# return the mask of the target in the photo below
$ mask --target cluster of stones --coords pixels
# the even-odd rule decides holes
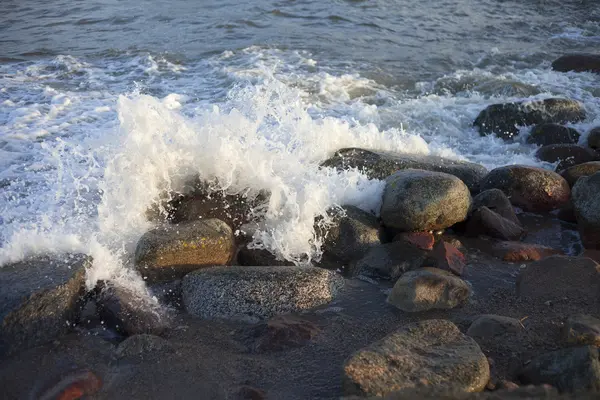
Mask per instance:
[[[535,303],[569,299],[600,306],[600,266],[586,257],[565,257],[555,248],[521,242],[527,233],[514,209],[543,214],[558,210],[579,226],[583,245],[590,251],[600,250],[600,161],[596,152],[600,147],[600,126],[587,134],[588,147],[578,145],[582,134],[561,124],[580,122],[587,116],[582,106],[572,99],[551,99],[492,105],[481,112],[474,123],[482,135],[493,134],[511,141],[526,127],[531,127],[527,142],[542,146],[536,155],[542,160],[558,164],[557,171],[515,164],[490,170],[476,164],[437,157],[386,153],[356,148],[341,149],[322,164],[322,168],[360,168],[369,178],[386,180],[379,217],[349,205],[331,210],[331,223],[324,227],[314,222],[324,244],[322,260],[311,266],[289,265],[264,250],[247,248],[245,237],[233,234],[253,222],[248,211],[268,198],[268,192],[250,199],[243,196],[207,195],[206,186],[197,185],[194,194],[177,197],[166,205],[169,219],[139,238],[133,264],[159,299],[198,318],[264,321],[256,349],[284,346],[268,338],[285,336],[288,344],[301,344],[318,334],[317,326],[289,315],[309,311],[332,301],[348,280],[359,275],[389,280],[394,284],[386,301],[403,313],[421,313],[431,310],[449,310],[464,305],[472,295],[465,252],[459,242],[439,233],[447,230],[459,237],[486,237],[492,241],[491,254],[509,262],[531,262],[518,276],[516,294]],[[0,268],[0,285],[4,293],[0,306],[0,351],[9,354],[59,338],[92,314],[129,339],[120,351],[127,353],[156,340],[148,341],[149,334],[159,335],[169,328],[170,318],[164,306],[132,290],[105,281],[89,292],[85,286],[85,271],[92,259],[83,255],[33,258]],[[491,368],[477,340],[522,329],[518,320],[494,315],[480,315],[463,334],[449,319],[426,319],[405,326],[350,356],[343,365],[344,395],[410,397],[423,388],[479,392],[488,386]],[[518,377],[523,383],[548,384],[563,392],[600,391],[600,321],[589,315],[573,315],[564,323],[564,348],[540,355],[522,368]],[[554,66],[558,70],[574,69],[582,60],[558,59]],[[593,70],[599,66],[593,57],[585,63]]]

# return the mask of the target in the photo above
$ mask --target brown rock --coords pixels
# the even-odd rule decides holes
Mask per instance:
[[[497,257],[505,261],[511,262],[528,261],[537,261],[543,258],[553,255],[560,255],[564,254],[562,251],[545,246],[542,245],[511,241],[497,242],[492,247],[492,254]]]
[[[600,347],[600,319],[587,315],[575,315],[568,318],[562,330],[564,340],[569,344],[582,345],[592,345]]]
[[[527,140],[527,143],[540,145],[544,146],[558,144],[574,144],[578,142],[580,134],[577,130],[553,123],[543,123],[545,124],[540,124],[533,127]]]
[[[570,167],[560,172],[561,176],[563,176],[570,186],[573,187],[579,178],[592,175],[600,171],[600,161],[589,161],[591,162],[586,162],[576,165]]]
[[[432,250],[435,242],[435,238],[431,232],[402,232],[394,237],[393,241],[403,241],[409,243],[414,246],[420,249],[425,250]]]
[[[453,245],[443,240],[436,243],[431,254],[425,262],[423,266],[428,267],[432,267],[451,272],[456,275],[460,276],[463,274],[466,263],[466,258],[464,254]]]
[[[569,201],[570,195],[570,188],[567,182],[557,173],[540,168],[521,165],[511,165],[494,169],[485,177],[481,183],[481,189],[484,190],[495,188],[502,190],[510,199],[512,204],[520,207],[527,211],[536,212],[550,211],[563,206]]]
[[[482,391],[488,382],[490,375],[487,359],[473,339],[461,333],[452,322],[445,320],[429,320],[406,325],[397,331],[353,354],[344,364],[344,393],[366,396],[384,396],[395,391],[411,388],[423,385],[438,388],[454,388],[468,392]]]
[[[573,144],[555,144],[541,147],[536,153],[536,157],[541,160],[552,163],[558,162],[556,169],[556,171],[561,171],[567,168],[580,164],[598,160],[598,156],[594,150]]]
[[[251,336],[253,340],[252,348],[256,351],[276,351],[288,348],[301,346],[308,342],[320,333],[321,329],[314,323],[304,318],[289,314],[276,316],[270,319],[265,323],[260,323],[252,329]]]
[[[469,236],[477,236],[484,235],[503,240],[514,240],[519,239],[525,235],[525,230],[519,225],[497,214],[486,207],[480,207],[472,213],[466,224],[465,233]]]

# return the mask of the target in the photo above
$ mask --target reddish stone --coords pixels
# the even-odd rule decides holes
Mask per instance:
[[[321,331],[319,327],[309,320],[292,315],[279,315],[272,318],[265,323],[260,324],[253,329],[252,336],[256,338],[254,345],[254,349],[258,351],[281,350],[290,347],[295,347],[300,346],[312,339]]]
[[[92,395],[99,391],[102,385],[101,379],[91,371],[81,371],[76,370],[63,375],[59,377],[58,381],[54,383],[47,388],[40,394],[39,398],[50,398],[58,400],[75,400],[80,399],[86,396]]]
[[[399,234],[394,237],[393,241],[405,241],[421,249],[426,250],[432,250],[434,246],[435,239],[432,233],[428,232],[404,232]]]
[[[506,242],[501,242],[497,243],[492,246],[492,254],[497,257],[505,261],[513,262],[524,261],[537,261],[543,258],[553,255],[560,255],[565,254],[561,251],[550,247],[534,244],[524,243],[520,242],[508,241]]]
[[[459,251],[456,247],[449,243],[442,240],[436,243],[429,257],[424,264],[425,267],[432,267],[449,271],[456,275],[460,276],[463,274],[466,263],[466,258],[463,253]]]

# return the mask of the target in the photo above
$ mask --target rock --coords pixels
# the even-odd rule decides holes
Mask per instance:
[[[563,255],[564,253],[560,250],[545,246],[536,244],[511,241],[502,241],[494,244],[491,249],[493,255],[505,261],[509,262],[532,261],[537,261],[553,255]]]
[[[253,387],[251,386],[245,385],[240,387],[237,392],[233,400],[263,400],[267,398],[266,393],[264,390]]]
[[[581,135],[576,129],[553,123],[546,123],[537,125],[532,128],[529,136],[527,139],[527,143],[544,146],[556,144],[576,144],[578,141]]]
[[[496,315],[479,315],[472,323],[466,333],[468,335],[475,338],[489,339],[509,333],[518,333],[522,328],[520,321],[514,318]]]
[[[375,216],[353,206],[344,206],[342,210],[334,211],[333,220],[332,224],[328,226],[326,230],[317,226],[316,230],[319,236],[324,236],[323,249],[323,256],[320,265],[329,268],[337,268],[342,265],[346,265],[352,261],[361,258],[371,247],[382,244],[380,238],[382,233],[379,221]]]
[[[9,353],[49,342],[67,333],[77,321],[80,310],[84,304],[83,297],[85,290],[85,269],[91,265],[91,258],[81,254],[68,254],[66,255],[51,255],[32,258],[0,267],[0,354],[5,351]]]
[[[187,312],[205,319],[222,318],[248,319],[267,318],[275,315],[302,311],[329,303],[344,284],[343,278],[335,272],[315,267],[291,266],[274,266],[272,267],[215,267],[195,271],[187,275],[182,282],[183,301]]]
[[[394,237],[393,241],[403,241],[408,243],[420,249],[425,250],[432,250],[435,242],[435,238],[431,232],[402,232]]]
[[[486,207],[480,207],[474,211],[467,221],[465,229],[465,233],[469,236],[477,236],[484,235],[503,240],[517,240],[524,236],[526,232],[521,226],[497,214]]]
[[[468,392],[478,392],[484,389],[490,377],[488,362],[478,345],[473,339],[461,333],[452,322],[445,320],[426,320],[406,325],[397,331],[353,354],[344,364],[343,388],[345,393],[366,396],[384,396],[397,390],[426,386],[462,390]]]
[[[589,147],[595,150],[600,150],[600,127],[594,127],[588,134],[587,142]]]
[[[252,349],[259,352],[268,351],[277,351],[292,347],[298,347],[307,343],[320,333],[321,329],[314,323],[304,318],[293,315],[279,315],[269,319],[266,323],[261,323],[252,328],[250,335],[252,339]]]
[[[147,355],[168,349],[171,347],[168,341],[158,336],[147,334],[137,334],[127,338],[118,345],[116,352],[119,357],[137,357]]]
[[[593,345],[600,348],[600,319],[587,315],[580,315],[582,314],[569,317],[566,322],[562,331],[564,340],[569,344],[582,345]]]
[[[466,219],[471,203],[471,198],[469,190],[461,180],[452,175],[443,173],[409,169],[396,172],[386,179],[381,210],[381,218],[385,226],[405,231],[423,231],[444,229]]]
[[[556,171],[561,171],[572,166],[597,160],[598,156],[595,151],[577,145],[567,144],[556,144],[541,147],[536,153],[536,157],[542,161],[553,163],[559,162],[556,168]]]
[[[267,250],[263,249],[249,249],[246,245],[242,245],[239,249],[237,256],[237,261],[239,265],[244,266],[276,266],[280,265],[291,266],[295,265],[294,263],[286,260],[280,260],[273,254]]]
[[[428,256],[428,252],[406,241],[396,241],[371,248],[362,258],[351,264],[347,275],[354,276],[361,274],[361,273],[374,276],[388,278],[394,280],[407,271],[421,267]]]
[[[228,263],[232,260],[235,250],[234,236],[231,229],[225,222],[215,219],[207,219],[178,225],[165,225],[147,232],[139,239],[135,253],[135,261],[136,267],[147,281],[151,283],[179,279],[190,272],[206,266],[223,265]]]
[[[466,258],[464,254],[453,245],[443,240],[439,240],[435,245],[431,253],[426,260],[423,265],[427,267],[432,267],[451,272],[459,277],[463,274],[466,263]]]
[[[563,72],[575,71],[576,72],[587,72],[585,71],[600,73],[600,55],[592,54],[569,54],[560,57],[552,63],[552,69],[556,71]]]
[[[560,172],[560,174],[568,183],[572,188],[579,178],[592,175],[600,171],[600,161],[591,161],[572,166]]]
[[[361,170],[371,179],[383,180],[397,171],[407,169],[417,169],[445,173],[456,176],[461,180],[473,191],[477,190],[478,183],[487,173],[486,168],[478,164],[448,159],[431,155],[422,155],[379,152],[356,148],[346,148],[340,150],[332,157],[321,164],[322,166],[344,170],[352,168],[357,168]]]
[[[516,81],[504,79],[493,79],[495,80],[485,81],[474,86],[472,90],[484,95],[488,95],[485,97],[519,97],[524,98],[536,95],[540,93],[539,88],[533,85],[524,84],[524,83]]]
[[[494,133],[498,136],[506,140],[510,139],[519,133],[519,127],[547,123],[557,123],[578,122],[583,120],[586,116],[585,111],[580,103],[574,100],[555,98],[527,101],[521,102],[489,105],[485,110],[480,112],[473,125],[479,128],[479,131],[482,136]]]
[[[577,221],[573,206],[571,202],[569,202],[569,203],[560,209],[557,214],[557,218],[562,221],[569,223],[575,224],[578,222]]]
[[[585,177],[581,177],[573,187],[572,200],[573,206],[578,224],[579,233],[584,246],[590,249],[600,249],[600,172],[593,175]]]
[[[397,281],[388,297],[387,302],[406,312],[419,312],[434,309],[451,309],[463,304],[468,300],[471,292],[469,287],[466,282],[446,271],[434,268],[423,268],[418,270],[406,272]]]
[[[488,391],[476,393],[465,392],[459,388],[440,388],[428,386],[421,386],[400,390],[389,394],[383,397],[369,397],[368,400],[472,400],[577,400],[597,400],[593,394],[585,396],[581,394],[572,397],[559,394],[555,389],[547,385],[541,386],[512,387],[501,390]],[[344,400],[353,400],[364,399],[364,397],[345,397]]]
[[[472,210],[475,210],[483,206],[518,225],[522,225],[516,214],[510,201],[501,189],[489,189],[484,191],[483,191],[473,198]]]
[[[509,197],[512,204],[520,207],[527,211],[534,212],[538,212],[549,211],[560,207],[564,205],[569,201],[570,193],[570,188],[567,182],[557,173],[540,168],[521,165],[511,165],[494,169],[485,177],[481,183],[481,189],[485,190],[494,188],[502,190]]]
[[[98,392],[102,386],[102,379],[96,374],[90,370],[73,367],[68,370],[57,373],[40,389],[36,390],[34,395],[30,398],[40,399],[73,400],[84,398],[88,398]]]
[[[591,259],[582,257],[551,256],[538,261],[528,264],[526,268],[522,269],[517,279],[517,293],[520,297],[531,299],[538,303],[543,303],[547,301],[567,301],[574,306],[579,305],[600,305],[600,266]]]
[[[162,334],[168,327],[171,321],[170,317],[162,307],[148,296],[137,292],[131,289],[111,283],[104,282],[100,282],[96,290],[97,294],[96,299],[98,311],[106,326],[110,328],[114,328],[116,331],[125,335],[148,334]]]
[[[548,384],[553,386],[562,392],[576,392],[591,391],[596,392],[600,391],[600,364],[598,348],[591,346],[583,346],[563,349],[541,355],[532,360],[519,374],[519,378],[523,383],[540,384]]]

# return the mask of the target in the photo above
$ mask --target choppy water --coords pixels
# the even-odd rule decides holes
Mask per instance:
[[[554,58],[569,51],[597,52],[600,45],[600,7],[593,0],[555,0],[287,1],[190,1],[30,1],[3,0],[0,9],[0,264],[37,252],[54,251],[83,251],[95,256],[95,267],[89,277],[133,279],[126,268],[137,239],[150,225],[144,211],[166,190],[179,190],[188,176],[198,174],[229,191],[269,189],[273,194],[266,215],[266,227],[255,235],[255,242],[288,259],[319,255],[319,243],[313,240],[313,219],[333,204],[352,204],[377,212],[383,185],[355,171],[342,172],[318,169],[318,164],[340,147],[354,146],[414,153],[430,153],[482,163],[489,168],[510,163],[539,164],[533,157],[536,147],[519,142],[508,144],[491,137],[481,138],[470,123],[487,104],[531,97],[567,96],[584,102],[590,118],[574,126],[584,132],[600,122],[600,81],[597,75],[551,72],[549,66]]]

